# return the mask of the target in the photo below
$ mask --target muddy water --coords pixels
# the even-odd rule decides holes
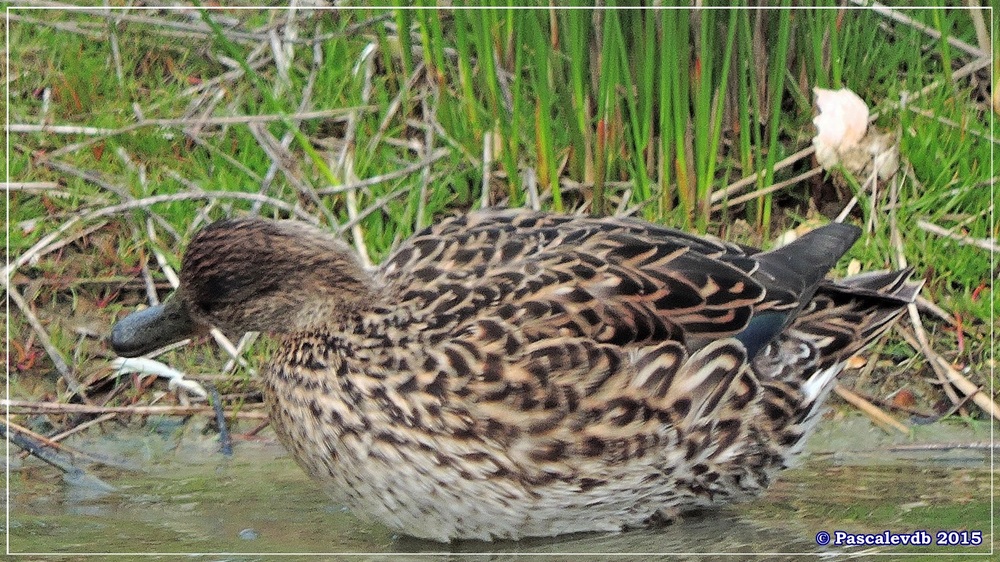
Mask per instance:
[[[376,523],[361,521],[323,496],[274,442],[237,442],[233,458],[220,456],[213,438],[166,432],[141,434],[122,432],[78,439],[72,446],[107,459],[114,467],[92,467],[91,472],[116,488],[113,492],[67,483],[56,470],[30,459],[19,461],[13,449],[10,470],[10,552],[55,555],[72,560],[86,553],[160,553],[165,560],[182,553],[214,553],[210,560],[261,560],[278,553],[299,553],[281,560],[304,558],[311,553],[369,553],[351,560],[396,559],[391,553],[441,553],[430,559],[443,559],[459,553],[497,553],[490,560],[505,560],[518,553],[631,553],[645,560],[644,553],[690,553],[680,559],[695,558],[697,553],[766,553],[769,560],[797,560],[805,553],[982,553],[990,551],[990,451],[982,449],[889,451],[893,444],[990,441],[990,427],[946,422],[916,429],[915,437],[887,436],[860,418],[825,422],[810,443],[810,454],[800,466],[787,472],[765,496],[754,502],[689,517],[666,527],[615,534],[586,534],[511,542],[465,542],[443,545],[395,535]],[[933,537],[938,530],[983,531],[982,546],[838,547],[817,545],[817,532],[871,533],[927,531]]]

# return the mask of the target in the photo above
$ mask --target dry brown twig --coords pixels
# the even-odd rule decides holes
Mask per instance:
[[[435,81],[429,81],[430,96],[426,96],[421,99],[422,114],[428,123],[424,130],[424,137],[423,150],[425,159],[433,154],[435,138],[434,129],[429,123],[435,119],[438,106],[437,101],[440,95],[439,87]],[[426,166],[421,171],[421,180],[418,199],[418,206],[415,219],[415,231],[421,230],[424,225],[430,178],[431,166]]]
[[[763,172],[761,171],[749,175],[731,184],[725,188],[716,191],[711,194],[710,202],[714,204],[719,202],[734,194],[738,193],[743,189],[755,183]],[[799,151],[778,162],[774,166],[774,170],[777,171],[789,166],[811,155],[815,152],[815,148],[811,145]]]
[[[267,128],[257,124],[249,124],[248,129],[257,140],[260,147],[271,160],[273,166],[278,168],[290,185],[294,187],[299,194],[312,203],[325,218],[330,225],[336,225],[338,221],[331,211],[323,202],[314,188],[300,177],[300,172],[296,170],[297,160],[293,155]]]
[[[957,388],[966,396],[970,396],[973,402],[991,416],[1000,421],[1000,408],[976,385],[970,381],[958,371],[944,358],[922,343],[911,331],[897,324],[896,330],[913,348],[924,353],[932,367],[948,390],[953,385]]]
[[[82,35],[91,40],[96,41],[103,41],[107,39],[106,26],[88,22],[50,21],[23,15],[15,10],[10,10],[7,14],[8,21],[33,25],[38,26],[46,26],[60,31]]]
[[[374,150],[381,142],[382,138],[389,127],[393,119],[398,112],[403,102],[407,98],[417,82],[424,74],[425,65],[421,60],[414,69],[411,75],[403,85],[388,106],[377,131],[368,142],[367,149],[369,152]]]
[[[45,0],[24,0],[18,4],[25,6],[71,9],[76,12],[100,18],[104,18],[116,21],[126,21],[132,23],[149,25],[151,31],[165,34],[170,37],[207,39],[212,37],[214,32],[209,25],[197,19],[192,18],[195,23],[189,23],[163,18],[132,13],[124,13],[120,10],[111,10],[105,7],[89,7]],[[213,20],[218,24],[227,28],[226,33],[227,38],[235,42],[248,43],[253,43],[267,40],[267,35],[233,29],[241,23],[223,14],[213,13]],[[183,10],[170,10],[171,13],[183,13]],[[173,31],[168,34],[166,30]]]
[[[29,413],[70,414],[101,414],[110,413],[147,416],[148,415],[206,415],[215,416],[215,410],[210,406],[105,406],[82,404],[71,404],[56,402],[41,402],[22,400],[0,400],[0,407],[10,406],[12,413],[25,414]],[[238,411],[226,410],[226,416],[244,419],[266,419],[267,415],[262,409],[245,406]]]
[[[887,450],[894,451],[942,451],[959,449],[984,450],[996,449],[1000,448],[1000,442],[971,442],[969,443],[932,443],[910,444],[903,444],[890,446]]]
[[[480,207],[485,209],[490,206],[491,186],[493,154],[492,150],[493,136],[492,131],[486,131],[483,136],[482,166],[481,171],[482,178]]]
[[[841,385],[837,384],[834,388],[834,392],[844,400],[857,408],[883,429],[892,428],[906,435],[910,434],[910,428],[900,422],[866,399]]]
[[[89,402],[85,390],[59,350],[53,343],[46,330],[16,287],[8,283],[8,276],[3,276],[2,282],[10,298],[19,309],[38,338],[41,344],[71,391],[85,401]]]
[[[0,182],[0,189],[7,191],[25,191],[29,192],[42,191],[61,188],[59,182],[43,181],[38,181],[36,182]]]
[[[201,191],[193,193],[189,192],[152,196],[102,208],[89,211],[81,211],[80,219],[87,221],[100,217],[118,215],[127,210],[144,209],[153,205],[169,202],[187,200],[216,200],[235,199],[253,201],[260,201],[289,213],[299,219],[316,225],[316,218],[301,209],[296,205],[292,205],[278,199],[254,193],[219,191]]]
[[[1000,246],[992,239],[979,239],[970,237],[955,233],[950,229],[944,228],[925,220],[918,220],[917,223],[918,228],[936,235],[949,238],[963,245],[970,245],[992,252],[996,252],[1000,251]]]
[[[347,127],[342,148],[336,162],[336,168],[340,170],[342,179],[349,183],[356,183],[356,176],[354,172],[354,150],[356,139],[357,124],[360,117],[360,111],[350,112],[347,121]],[[345,192],[345,201],[349,219],[353,223],[349,229],[353,243],[363,265],[367,268],[371,268],[373,263],[368,253],[360,223],[356,188]],[[355,74],[364,69],[364,78],[361,95],[361,100],[367,103],[370,98],[373,87],[372,81],[374,70],[374,58],[375,48],[374,44],[370,44],[359,57],[354,69]],[[337,225],[337,220],[330,224]]]
[[[76,461],[81,457],[96,462],[104,464],[114,464],[89,454],[78,451],[71,450],[6,419],[0,426],[0,435],[4,436],[9,442],[23,449],[25,453],[31,455],[63,472],[66,481],[85,486],[92,492],[104,493],[116,490],[113,486],[95,476],[79,466]]]
[[[91,135],[103,137],[99,139],[90,139],[95,142],[100,142],[108,137],[130,133],[145,127],[183,127],[197,124],[202,126],[211,125],[227,125],[257,123],[262,124],[285,120],[298,121],[342,116],[357,110],[370,110],[375,108],[367,106],[350,107],[310,111],[305,111],[289,115],[272,114],[233,116],[222,116],[194,119],[190,117],[154,119],[148,119],[115,129],[100,128],[77,125],[24,124],[12,123],[8,130],[13,133],[33,133]],[[50,152],[46,157],[55,157],[84,148],[88,143],[79,143]]]
[[[791,185],[797,184],[807,179],[817,175],[823,172],[822,168],[818,166],[803,173],[788,179],[740,196],[727,200],[723,203],[716,204],[711,207],[711,212],[718,212],[731,205],[739,204],[785,188]],[[714,199],[714,193],[712,198]]]
[[[917,350],[923,352],[930,362],[940,381],[943,389],[953,404],[958,404],[960,400],[952,388],[948,385],[946,376],[936,367],[932,357],[934,353],[930,346],[920,318],[918,309],[915,303],[911,303],[906,308],[919,344]],[[904,176],[897,174],[890,182],[889,215],[890,237],[895,253],[897,267],[902,268],[907,267],[907,260],[904,253],[902,237],[899,230],[896,214],[899,188]],[[906,174],[912,173],[910,167],[906,166]]]
[[[852,3],[860,6],[864,6],[884,16],[897,22],[913,28],[919,30],[933,39],[940,40],[942,36],[940,32],[928,26],[916,21],[897,10],[887,6],[878,2],[869,2],[865,0],[851,0]],[[949,36],[947,40],[950,45],[963,51],[973,56],[981,58],[989,55],[988,50],[984,51],[953,36]]]
[[[118,416],[118,413],[110,412],[76,425],[49,438],[52,442],[57,442],[91,427],[110,420]]]
[[[317,24],[314,32],[313,55],[312,65],[297,108],[297,113],[304,113],[310,107],[312,95],[317,77],[322,66],[323,58],[322,45],[317,38],[320,34],[321,27]],[[264,194],[268,191],[279,167],[277,162],[273,161],[263,178],[259,182],[259,193]],[[295,129],[300,127],[301,121],[290,119],[288,123],[289,127],[281,138],[280,146],[287,150],[295,136]],[[252,213],[258,214],[261,204],[255,202],[252,207]]]

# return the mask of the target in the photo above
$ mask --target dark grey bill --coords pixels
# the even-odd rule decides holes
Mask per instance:
[[[109,340],[112,348],[117,355],[124,357],[137,357],[193,335],[197,328],[179,299],[175,296],[163,304],[130,314],[120,321],[113,327]]]

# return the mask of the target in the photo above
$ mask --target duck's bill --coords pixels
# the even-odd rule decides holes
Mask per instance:
[[[193,322],[177,295],[161,305],[156,306],[130,314],[120,321],[113,327],[109,340],[112,348],[116,354],[122,357],[135,357],[143,355],[170,344],[195,335],[199,331],[197,325]]]

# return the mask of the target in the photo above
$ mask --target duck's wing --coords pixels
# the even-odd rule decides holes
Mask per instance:
[[[393,294],[402,297],[402,302],[443,329],[468,319],[494,315],[518,325],[529,339],[575,335],[621,346],[668,340],[684,341],[728,336],[746,327],[755,305],[764,298],[764,288],[749,276],[756,264],[735,247],[698,238],[672,230],[618,220],[600,220],[511,211],[478,213],[445,221],[414,237],[383,265],[383,277]]]
[[[515,323],[531,339],[556,335],[589,337],[597,342],[625,346],[677,340],[693,352],[716,339],[738,336],[752,357],[787,324],[831,267],[858,236],[855,227],[829,225],[780,250],[749,256],[738,246],[631,219],[574,217],[518,210],[480,212],[447,219],[413,237],[384,263],[381,273],[390,293],[443,329],[470,318],[494,313]]]

